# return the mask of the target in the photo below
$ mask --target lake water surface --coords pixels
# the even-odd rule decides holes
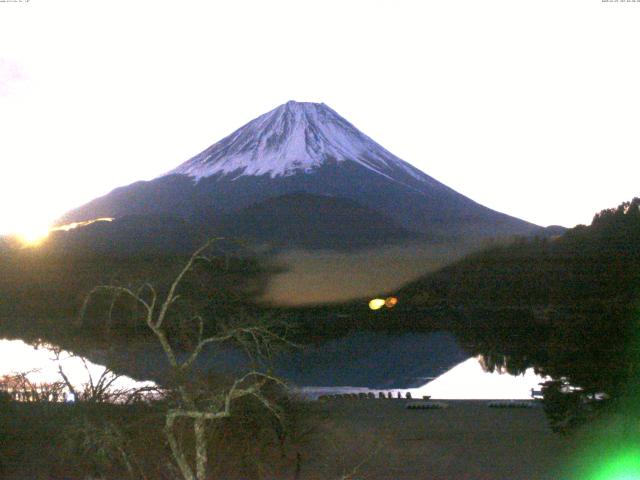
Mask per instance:
[[[30,384],[36,388],[64,381],[63,373],[76,391],[82,391],[85,385],[97,385],[102,377],[109,381],[113,379],[108,390],[111,392],[136,390],[143,388],[152,388],[157,385],[151,381],[137,381],[130,377],[122,375],[117,377],[105,367],[46,343],[34,345],[28,344],[21,340],[0,339],[0,379],[5,387],[12,385],[11,378],[17,376],[24,375]],[[69,394],[69,389],[65,387],[65,392]]]
[[[478,358],[471,357],[459,347],[453,335],[446,333],[390,335],[381,333],[360,332],[335,340],[280,355],[275,362],[276,372],[305,396],[313,398],[322,394],[371,392],[377,395],[381,391],[405,397],[408,392],[415,399],[427,394],[435,399],[530,399],[531,389],[540,390],[539,382],[545,381],[530,369],[523,375],[515,376],[507,374],[485,372]],[[83,359],[65,351],[59,351],[47,344],[32,346],[20,340],[0,340],[0,376],[26,373],[33,383],[61,381],[60,367],[73,384],[78,386],[97,380],[106,368],[98,363]],[[125,361],[139,363],[132,371],[137,378],[160,378],[164,363],[162,352],[154,348],[144,352],[137,352]],[[225,350],[220,354],[204,353],[200,368],[230,370],[244,362],[237,351]],[[123,375],[113,384],[113,388],[136,388],[155,385],[150,381],[138,381]]]

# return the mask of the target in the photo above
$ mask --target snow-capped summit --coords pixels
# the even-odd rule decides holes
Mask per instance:
[[[238,176],[245,175],[268,175],[272,177],[287,176],[302,172],[310,173],[328,161],[340,162],[353,161],[378,174],[393,179],[398,170],[423,182],[435,184],[431,178],[392,154],[356,128],[332,109],[323,103],[290,101],[253,120],[173,170],[168,174],[184,174],[198,179],[218,174]]]

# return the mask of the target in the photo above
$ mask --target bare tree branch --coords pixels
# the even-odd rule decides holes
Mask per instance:
[[[246,318],[241,318],[240,325],[228,326],[219,321],[217,334],[205,337],[204,319],[199,313],[188,317],[196,326],[194,346],[181,361],[168,338],[165,324],[171,307],[175,305],[180,296],[177,292],[186,275],[192,270],[196,262],[212,262],[204,253],[218,238],[212,238],[195,251],[174,279],[164,299],[160,303],[155,288],[147,282],[134,291],[125,287],[103,285],[95,287],[86,297],[80,313],[79,321],[81,325],[92,296],[100,292],[107,292],[114,295],[110,308],[110,316],[119,295],[127,295],[145,308],[145,322],[158,341],[176,377],[174,391],[177,395],[174,399],[176,405],[167,410],[165,417],[165,434],[174,459],[184,480],[206,480],[208,464],[208,441],[206,433],[208,423],[231,416],[233,402],[245,397],[253,397],[282,422],[282,413],[276,403],[262,392],[267,384],[285,385],[282,381],[272,375],[253,370],[238,378],[225,390],[219,391],[212,396],[203,388],[192,383],[191,369],[206,346],[232,340],[243,346],[252,360],[271,357],[273,343],[293,344],[264,325],[244,325]],[[191,455],[186,455],[184,442],[178,438],[176,430],[177,423],[181,418],[193,422],[193,434],[196,440]],[[95,384],[90,376],[91,396],[101,396],[116,381],[104,372]]]
[[[165,318],[168,308],[173,304],[176,299],[175,291],[181,282],[186,273],[190,271],[196,260],[201,258],[200,254],[209,248],[213,243],[222,239],[222,237],[214,238],[209,240],[202,246],[194,252],[187,263],[176,277],[172,284],[165,300],[162,305],[158,318],[155,324],[155,328],[160,328]]]

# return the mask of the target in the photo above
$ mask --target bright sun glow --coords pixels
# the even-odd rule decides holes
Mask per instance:
[[[38,225],[34,225],[32,226],[23,228],[18,231],[16,235],[23,245],[28,246],[36,246],[42,243],[48,236],[50,232],[50,227],[46,226]]]
[[[39,206],[37,200],[26,197],[18,197],[13,199],[13,203],[7,204],[8,206],[1,217],[0,222],[0,235],[6,235],[16,238],[19,242],[25,246],[34,246],[40,244],[49,235],[53,220],[57,216],[48,211],[46,206]],[[14,204],[21,204],[22,210],[14,208]]]
[[[96,222],[109,222],[113,221],[113,218],[107,217],[100,218],[79,222],[75,222],[55,227],[40,225],[34,223],[33,225],[25,225],[17,229],[12,233],[21,243],[24,247],[33,247],[38,246],[44,242],[51,232],[60,231],[68,231],[82,226],[86,226]]]

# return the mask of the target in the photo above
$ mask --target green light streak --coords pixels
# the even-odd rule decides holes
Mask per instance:
[[[586,480],[640,480],[640,449],[636,447],[612,450],[609,446],[609,449],[603,449],[598,456],[596,450],[592,451],[588,457],[592,459],[589,465],[582,464],[581,472],[575,472],[575,476],[571,476],[568,478]]]

